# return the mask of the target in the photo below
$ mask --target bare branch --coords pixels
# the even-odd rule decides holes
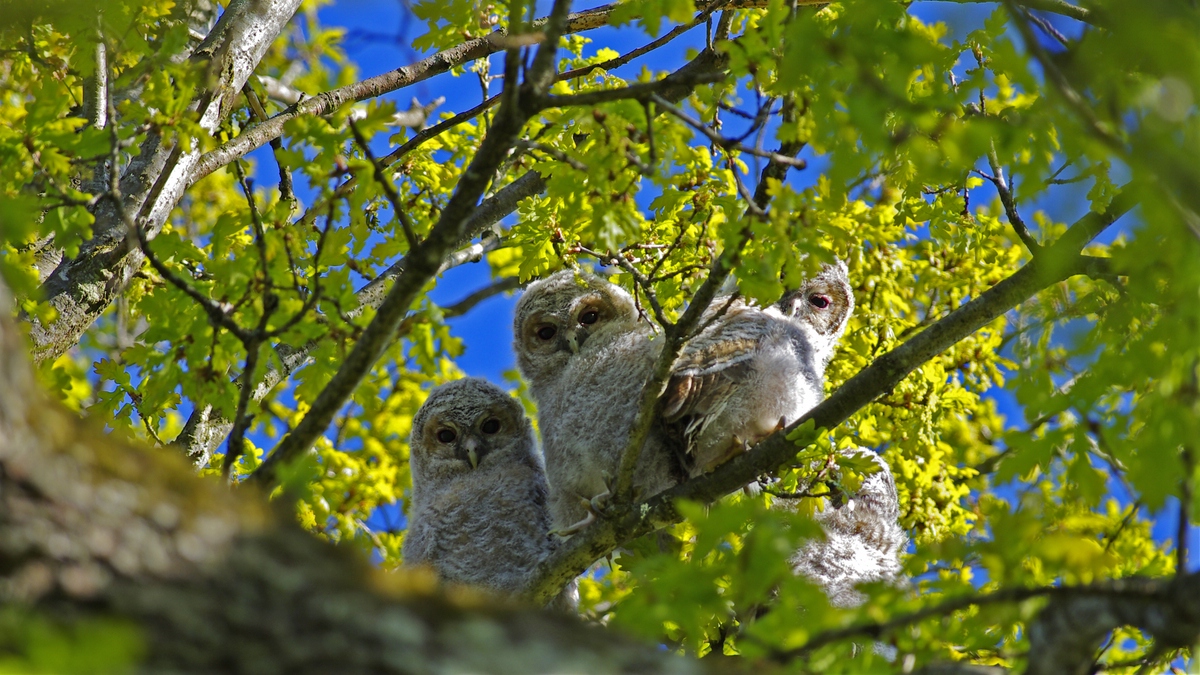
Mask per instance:
[[[385,173],[383,164],[374,156],[369,147],[368,141],[361,133],[353,120],[348,120],[349,126],[356,141],[364,155],[372,165],[375,179],[381,186],[387,198],[393,209],[393,213],[401,225],[411,251],[418,243],[412,224],[402,203],[395,187],[388,178]]]
[[[979,174],[994,185],[1010,223],[1018,237],[1031,255],[1036,255],[1041,247],[1031,234],[1016,208],[1014,198],[1009,186],[1003,175],[1003,168],[1000,163],[993,143],[990,147],[988,154],[989,163],[992,170],[992,175]]]
[[[664,327],[668,327],[672,325],[666,316],[659,302],[651,280],[644,275],[625,256],[598,252],[582,246],[574,246],[570,250],[581,252],[596,258],[600,262],[605,265],[614,265],[620,267],[632,276],[638,289],[645,295],[657,322]]]
[[[477,290],[455,303],[445,306],[442,311],[444,317],[450,318],[464,315],[480,303],[498,295],[516,290],[524,286],[517,277],[505,277]]]
[[[527,150],[536,150],[548,155],[578,171],[585,172],[589,171],[588,166],[578,160],[555,148],[537,142],[521,139],[516,142],[516,147]]]
[[[748,146],[734,139],[724,137],[706,125],[688,115],[681,109],[664,100],[656,94],[650,94],[647,98],[661,108],[703,134],[718,147],[727,150],[735,150],[756,156],[766,158],[789,167],[802,169],[807,167],[806,161],[795,157],[769,151],[765,151]]]
[[[654,95],[666,96],[665,92],[669,89],[680,86],[692,86],[723,81],[727,77],[724,72],[705,72],[685,73],[677,72],[654,82],[639,83],[612,89],[600,90],[571,95],[549,95],[542,98],[539,105],[544,108],[555,108],[575,106],[591,106],[612,101],[632,99],[648,99]]]

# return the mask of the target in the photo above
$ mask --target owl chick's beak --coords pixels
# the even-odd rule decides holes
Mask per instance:
[[[466,459],[473,469],[477,468],[480,460],[480,454],[478,450],[480,440],[470,435],[464,440],[463,447],[466,457]]]
[[[580,328],[569,332],[567,338],[569,348],[572,354],[578,354],[584,342],[588,336],[588,330]]]

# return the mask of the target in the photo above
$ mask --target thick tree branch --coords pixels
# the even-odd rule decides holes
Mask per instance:
[[[762,474],[772,472],[791,461],[801,447],[786,438],[800,427],[831,430],[870,402],[892,390],[900,381],[936,355],[996,319],[1043,288],[1083,271],[1077,254],[1092,238],[1137,204],[1133,188],[1126,185],[1103,214],[1090,213],[1079,220],[1040,256],[998,284],[883,356],[841,386],[835,393],[787,428],[771,435],[747,452],[731,460],[714,471],[691,480],[632,507],[616,508],[610,518],[598,521],[564,543],[559,551],[540,566],[537,581],[532,585],[531,596],[535,602],[548,602],[564,585],[618,545],[659,528],[678,522],[681,517],[673,505],[678,498],[707,503],[741,488]]]
[[[1095,655],[1106,635],[1120,626],[1136,626],[1156,638],[1158,648],[1192,647],[1200,637],[1200,572],[1172,579],[1123,579],[1096,585],[1102,590],[1095,593],[1065,594],[1052,600],[1029,627],[1030,650],[1026,675],[1085,675],[1090,672]],[[1133,592],[1116,592],[1128,588]],[[1113,589],[1105,593],[1104,586]]]

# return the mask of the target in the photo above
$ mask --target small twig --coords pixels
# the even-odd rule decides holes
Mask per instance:
[[[736,166],[734,166],[732,156],[727,159],[727,167],[734,180],[738,194],[746,201],[748,212],[761,220],[765,220],[767,215],[764,209],[760,207],[739,173]]]
[[[390,166],[409,153],[427,141],[458,125],[473,119],[496,105],[500,99],[500,95],[495,95],[485,100],[476,106],[444,120],[436,124],[421,130],[398,148],[381,159],[385,165]]]
[[[657,166],[656,150],[653,132],[653,120],[654,116],[652,106],[649,101],[643,101],[643,108],[646,119],[646,131],[647,143],[649,151],[648,166],[652,168]],[[648,171],[645,175],[651,175]]]
[[[1063,46],[1070,46],[1068,39],[1057,30],[1049,22],[1034,14],[1027,11],[1027,15],[1039,28],[1059,42]]]
[[[651,94],[648,99],[654,102],[658,107],[674,116],[703,134],[707,137],[718,147],[724,150],[733,149],[770,160],[794,168],[802,169],[807,167],[806,161],[801,159],[748,146],[735,139],[727,138],[690,116],[681,109],[671,104],[657,94]]]
[[[633,99],[639,100],[647,98],[665,89],[677,86],[706,84],[725,81],[729,74],[724,72],[698,72],[687,74],[673,74],[653,82],[632,84],[628,86],[594,91],[571,95],[548,95],[541,97],[539,103],[541,108],[558,108],[576,106],[591,106],[614,101]]]
[[[329,203],[326,225],[320,232],[316,248],[313,254],[312,263],[314,272],[311,281],[311,288],[301,308],[290,319],[274,329],[269,331],[264,330],[260,331],[261,338],[265,340],[276,338],[288,331],[307,315],[321,298],[321,277],[319,273],[319,264],[329,233],[333,226],[334,214],[333,204]]]
[[[555,148],[529,140],[522,139],[515,142],[515,147],[527,150],[536,150],[546,154],[564,163],[581,172],[588,173],[589,169],[584,163],[568,155],[564,152]]]
[[[443,317],[450,318],[464,315],[480,303],[497,295],[519,289],[524,286],[517,277],[505,277],[473,292],[457,302],[442,308]]]
[[[574,246],[573,249],[596,258],[602,263],[612,265],[617,265],[632,275],[638,287],[646,297],[654,314],[656,320],[664,329],[670,329],[673,325],[667,318],[659,302],[651,281],[636,268],[633,263],[623,256],[609,253],[601,253],[582,246]]]
[[[1110,535],[1105,536],[1106,541],[1104,549],[1104,553],[1108,553],[1124,531],[1133,520],[1141,506],[1141,502],[1137,501],[1130,505],[1129,511],[1123,518],[1114,532]]]
[[[676,237],[659,258],[655,265],[651,269],[647,275],[653,282],[662,280],[656,276],[662,266],[670,257],[673,252],[678,249],[687,230],[687,225],[680,223]],[[669,278],[675,274],[662,277],[662,279]]]
[[[1031,234],[1016,208],[1014,198],[1009,186],[1004,177],[1003,172],[993,143],[990,147],[988,154],[989,163],[994,175],[988,175],[981,172],[976,172],[994,185],[996,189],[1011,225],[1017,235],[1031,255],[1035,255],[1040,251],[1041,247]]]
[[[144,427],[155,443],[159,447],[163,447],[166,445],[159,436],[157,431],[151,423],[147,415],[143,414],[139,406],[138,414],[142,421]]]
[[[827,492],[823,493],[814,493],[806,491],[797,491],[793,492],[777,491],[767,488],[762,488],[760,492],[782,499],[798,499],[828,497],[831,493]]]
[[[279,178],[280,196],[284,201],[295,202],[294,188],[291,174],[286,165],[280,158],[280,153],[283,149],[282,141],[278,136],[269,140],[273,155],[277,164]],[[243,92],[248,102],[252,116],[256,122],[261,123],[267,120],[268,116],[260,99],[254,90],[249,80],[243,86]],[[238,165],[239,160],[233,162]]]
[[[375,179],[381,186],[387,199],[392,206],[394,215],[400,223],[409,246],[409,250],[415,249],[419,242],[414,231],[413,227],[401,202],[400,197],[395,187],[387,177],[384,170],[384,166],[371,152],[367,139],[363,136],[356,123],[351,118],[347,118],[347,122],[357,143],[364,155],[372,165]]]
[[[258,249],[264,282],[270,291],[271,281],[268,265],[267,249],[262,221],[253,194],[251,186],[239,159],[233,163],[236,176],[246,198],[253,228],[255,232],[255,244]]]
[[[1188,567],[1188,542],[1190,531],[1190,513],[1192,505],[1192,497],[1191,480],[1194,469],[1194,460],[1190,446],[1184,445],[1181,449],[1181,459],[1184,469],[1181,483],[1180,494],[1178,533],[1178,539],[1176,548],[1177,566],[1176,572],[1177,576],[1186,574]]]
[[[223,481],[228,482],[232,474],[232,467],[245,452],[245,434],[253,417],[247,414],[248,405],[254,388],[254,376],[257,366],[262,340],[256,338],[243,342],[248,352],[242,374],[242,381],[235,414],[233,427],[230,433],[221,472]],[[264,311],[258,327],[260,332],[265,326],[270,314]]]

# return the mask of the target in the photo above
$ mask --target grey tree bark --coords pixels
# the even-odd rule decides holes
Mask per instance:
[[[144,260],[142,254],[127,232],[120,212],[110,200],[101,200],[96,207],[92,239],[85,243],[76,257],[61,260],[43,283],[40,294],[57,311],[57,318],[48,324],[29,316],[36,362],[55,358],[70,348],[125,288]],[[199,113],[201,126],[211,134],[230,113],[241,89],[265,53],[300,5],[300,0],[233,0],[204,40],[188,58],[208,72],[211,86],[198,93],[191,108]],[[186,151],[178,144],[158,134],[150,134],[123,173],[120,184],[126,207],[149,238],[156,236],[189,185],[200,154],[196,146]],[[109,119],[107,124],[119,124],[119,120]]]

